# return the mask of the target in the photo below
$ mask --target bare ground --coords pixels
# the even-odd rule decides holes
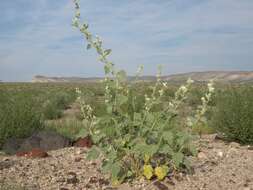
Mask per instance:
[[[107,178],[100,173],[100,164],[99,160],[90,162],[85,159],[86,149],[82,148],[72,147],[49,152],[50,157],[38,159],[31,159],[23,157],[10,156],[0,155],[0,189],[11,189],[9,185],[15,184],[30,190],[66,190],[105,189],[110,190],[115,189],[130,190],[151,190],[160,189],[164,190],[168,189],[185,190],[253,190],[253,151],[252,147],[246,146],[241,146],[236,143],[227,143],[223,141],[214,139],[214,135],[209,135],[202,137],[197,143],[200,151],[197,158],[191,158],[195,173],[193,174],[184,175],[184,174],[171,177],[162,182],[154,181],[149,182],[144,180],[134,182],[133,184],[124,184],[119,187],[111,187]]]

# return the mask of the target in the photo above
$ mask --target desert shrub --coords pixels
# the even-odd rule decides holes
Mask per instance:
[[[44,105],[43,110],[43,114],[44,118],[49,120],[56,119],[60,118],[63,114],[63,111],[57,107],[58,106],[54,103],[56,102],[52,102],[49,100],[45,102]]]
[[[213,113],[212,126],[219,132],[224,134],[225,138],[232,141],[237,141],[243,144],[249,144],[247,143],[253,144],[253,88],[249,86],[245,87],[231,87],[227,89],[220,92],[217,96],[216,100],[217,106]]]
[[[125,71],[117,70],[112,62],[107,59],[112,50],[103,48],[102,41],[98,36],[94,39],[93,35],[89,32],[87,24],[80,24],[80,13],[78,0],[75,0],[76,12],[73,22],[73,26],[77,27],[88,41],[87,49],[94,48],[97,52],[99,56],[99,60],[104,64],[105,78],[103,82],[104,88],[104,96],[105,114],[101,116],[95,115],[94,107],[87,104],[86,98],[80,89],[76,89],[78,96],[77,100],[80,105],[86,130],[81,131],[83,136],[89,135],[95,144],[88,153],[87,159],[95,159],[100,156],[103,158],[102,171],[110,174],[113,184],[118,184],[128,179],[138,178],[143,175],[148,179],[156,177],[160,180],[164,179],[168,174],[183,169],[190,170],[191,168],[187,156],[196,154],[196,150],[192,143],[192,137],[190,131],[180,127],[179,109],[188,96],[190,87],[193,81],[189,79],[186,84],[179,87],[175,92],[173,96],[165,101],[164,94],[168,90],[168,86],[166,82],[161,81],[161,73],[160,68],[157,77],[157,81],[147,89],[148,91],[140,96],[132,83],[127,82],[127,76]],[[207,105],[210,100],[214,89],[212,83],[208,83],[208,92],[201,99],[201,104],[197,109],[193,117],[189,118],[187,122],[190,127],[195,126],[199,123],[205,123],[204,115],[207,110]],[[136,79],[141,74],[142,68],[141,66],[136,75]]]
[[[45,130],[51,130],[55,131],[60,134],[70,139],[75,140],[79,137],[80,132],[84,127],[82,121],[80,121],[74,118],[68,118],[60,120],[47,121],[45,125]]]
[[[0,143],[1,144],[7,139],[11,137],[24,137],[28,136],[34,131],[42,128],[43,124],[41,118],[41,114],[39,113],[35,103],[33,102],[31,97],[21,94],[22,95],[13,96],[12,98],[6,97],[4,102],[0,104]],[[4,100],[3,96],[1,97],[2,101]]]
[[[61,117],[63,113],[63,110],[67,108],[68,106],[73,100],[74,99],[72,95],[64,92],[60,92],[55,94],[54,95],[44,102],[43,108],[43,112],[42,110],[45,119],[49,119],[49,120],[53,119],[57,119]]]

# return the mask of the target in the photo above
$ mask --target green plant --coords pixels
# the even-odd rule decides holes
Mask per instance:
[[[253,144],[253,95],[252,97],[253,92],[253,88],[249,86],[244,87],[231,87],[225,90],[221,91],[218,95],[217,100],[217,104],[216,108],[213,112],[212,122],[211,123],[212,127],[216,129],[216,130],[224,135],[227,140],[233,141],[237,141],[243,144]]]
[[[51,97],[49,99],[44,102],[43,107],[43,112],[42,110],[45,119],[49,119],[49,120],[61,118],[63,114],[63,110],[66,109],[69,104],[74,100],[71,99],[75,99],[69,94],[64,92],[59,92],[55,94]]]
[[[60,134],[72,140],[76,140],[77,139],[80,132],[83,128],[84,127],[83,123],[75,118],[65,118],[67,119],[55,120],[51,120],[46,122],[45,127],[46,130],[51,130],[55,131]]]
[[[105,89],[105,97],[104,101],[106,109],[106,113],[100,117],[95,116],[93,108],[89,105],[79,89],[76,89],[78,96],[78,100],[87,130],[82,131],[83,135],[90,135],[95,144],[88,154],[87,159],[93,159],[98,158],[100,154],[103,158],[103,171],[110,173],[113,184],[118,184],[127,179],[139,178],[144,175],[148,180],[155,176],[161,180],[169,173],[184,168],[190,170],[190,165],[186,155],[196,154],[195,148],[192,144],[192,137],[187,129],[183,130],[178,126],[179,114],[179,109],[187,98],[190,86],[194,82],[189,79],[186,85],[182,85],[175,93],[173,98],[169,101],[164,101],[164,95],[168,87],[166,82],[161,81],[161,69],[159,69],[156,83],[152,86],[149,94],[145,94],[144,98],[139,96],[135,89],[134,83],[128,83],[125,71],[117,70],[112,62],[107,59],[112,50],[103,48],[102,41],[99,37],[94,38],[88,29],[88,23],[80,24],[80,15],[79,2],[75,0],[76,12],[73,21],[73,25],[79,29],[88,42],[87,49],[94,48],[99,56],[99,60],[104,64],[105,78],[103,82]],[[204,121],[204,114],[207,109],[207,104],[213,93],[207,93],[202,99],[202,104],[196,112],[193,123],[196,124],[201,121]],[[136,75],[136,79],[141,73],[143,68],[140,67]],[[208,83],[208,88],[213,90],[212,83]]]
[[[15,96],[9,99],[6,98],[4,103],[0,104],[0,143],[0,144],[4,144],[5,140],[11,137],[17,137],[19,138],[28,136],[34,131],[43,128],[43,123],[41,119],[41,115],[38,111],[34,103],[30,97],[31,96],[18,95],[20,96]]]

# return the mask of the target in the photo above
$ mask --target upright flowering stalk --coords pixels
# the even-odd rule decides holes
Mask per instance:
[[[81,24],[80,19],[80,9],[79,0],[74,0],[75,6],[75,15],[72,22],[72,25],[80,30],[87,42],[87,49],[94,48],[96,51],[98,55],[98,60],[102,63],[104,64],[105,80],[104,78],[105,88],[105,102],[107,106],[107,111],[110,112],[116,113],[118,108],[117,107],[118,94],[124,93],[124,89],[125,90],[122,86],[122,81],[124,81],[126,77],[126,75],[124,71],[117,71],[114,66],[114,65],[108,58],[108,57],[111,53],[111,49],[106,49],[103,47],[103,43],[100,37],[96,36],[94,37],[88,29],[89,27],[87,23],[85,23]]]
[[[206,121],[205,116],[204,118],[206,111],[207,113],[208,108],[208,104],[211,100],[211,98],[214,93],[215,88],[214,87],[214,81],[212,80],[211,79],[207,85],[208,89],[207,93],[201,98],[201,100],[202,104],[199,106],[198,107],[195,114],[193,118],[188,117],[187,120],[187,124],[189,127],[193,127],[197,125],[199,124],[197,123],[205,123]]]
[[[185,167],[189,169],[189,162],[187,162],[186,153],[194,153],[191,143],[191,134],[173,126],[179,122],[172,122],[177,119],[182,119],[178,115],[179,107],[187,97],[191,84],[194,82],[190,79],[176,91],[174,99],[169,102],[163,100],[164,93],[167,88],[167,83],[161,80],[161,67],[159,67],[156,84],[153,86],[151,95],[145,95],[145,103],[141,105],[141,109],[137,108],[137,94],[131,84],[126,82],[126,73],[123,71],[117,71],[112,62],[107,59],[112,50],[103,48],[102,41],[98,36],[94,37],[88,30],[88,23],[80,24],[80,8],[78,0],[74,0],[75,6],[75,15],[73,19],[73,26],[78,28],[88,43],[87,49],[94,48],[99,56],[99,61],[103,63],[104,67],[105,77],[104,81],[105,87],[105,99],[106,113],[97,119],[94,115],[92,107],[85,102],[79,89],[75,89],[78,96],[77,100],[81,107],[81,112],[85,122],[88,126],[92,139],[95,144],[89,152],[87,158],[97,159],[100,154],[103,154],[103,158],[102,170],[109,173],[113,184],[119,184],[125,180],[143,175],[148,179],[155,176],[160,180],[164,179],[168,173]],[[206,111],[208,102],[209,102],[214,89],[212,83],[208,83],[208,92],[202,99],[202,104],[196,112],[195,118],[195,122],[200,121]],[[136,79],[137,79],[144,67],[140,67],[137,73]]]

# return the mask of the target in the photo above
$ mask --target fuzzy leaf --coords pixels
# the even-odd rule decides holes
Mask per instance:
[[[108,49],[104,51],[104,55],[107,56],[111,53],[112,50],[110,49]]]
[[[75,138],[77,139],[80,138],[86,137],[89,133],[87,129],[88,128],[82,128],[76,136]]]
[[[174,137],[173,133],[170,131],[164,131],[163,134],[163,138],[169,145],[173,145]]]
[[[93,160],[98,158],[100,154],[99,151],[98,151],[96,146],[93,146],[89,151],[86,158],[88,159],[86,160]]]
[[[126,103],[128,99],[128,97],[120,94],[120,95],[117,96],[118,103],[120,106]]]
[[[120,164],[117,162],[115,163],[111,166],[111,174],[113,179],[118,179],[121,169]]]
[[[184,158],[184,154],[180,152],[175,153],[173,156],[172,154],[172,159],[176,167],[179,168],[180,164],[182,164]]]
[[[169,145],[166,144],[162,145],[162,146],[160,150],[160,153],[169,154],[169,155],[173,155],[174,153],[173,149],[169,146]]]

